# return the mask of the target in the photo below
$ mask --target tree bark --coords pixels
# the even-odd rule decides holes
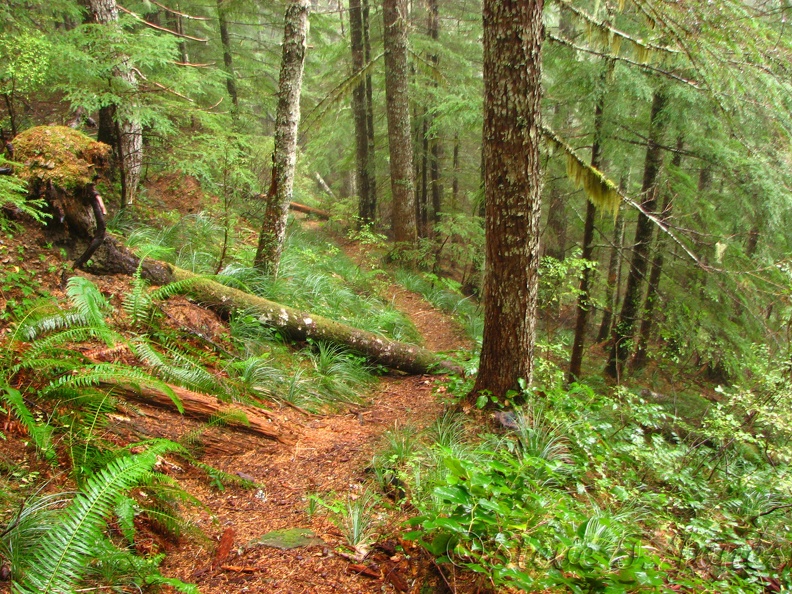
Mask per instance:
[[[485,320],[481,358],[477,378],[471,397],[486,391],[496,398],[502,398],[508,390],[518,388],[520,378],[531,383],[533,371],[539,255],[538,250],[541,185],[541,172],[539,147],[540,131],[542,15],[544,0],[484,0],[483,10],[484,38],[484,178],[486,246],[484,297]]]
[[[265,198],[265,211],[254,266],[276,276],[279,266],[285,235],[289,204],[292,196],[297,147],[297,134],[300,117],[300,101],[308,25],[308,15],[311,7],[310,0],[292,0],[286,10],[278,99],[272,171],[272,184]]]
[[[453,211],[458,208],[459,196],[459,161],[460,141],[458,132],[456,132],[454,136],[454,140],[452,158],[453,179],[452,180],[452,203],[451,207]]]
[[[368,225],[374,222],[376,215],[376,197],[372,192],[370,184],[370,165],[367,97],[365,76],[355,87],[353,91],[352,104],[355,128],[356,148],[356,177],[359,202],[358,214],[360,225]],[[366,63],[365,56],[363,12],[360,0],[349,0],[349,11],[351,47],[353,70],[356,74],[363,69]]]
[[[368,145],[368,166],[369,188],[370,196],[369,200],[372,205],[373,216],[376,220],[377,206],[376,157],[374,118],[373,113],[373,90],[371,73],[367,73],[365,77],[365,94],[366,100],[365,104],[367,125]],[[370,28],[369,11],[369,0],[362,0],[362,4],[364,59],[367,64],[371,62]]]
[[[142,126],[137,116],[134,102],[115,106],[114,114],[116,123],[119,155],[121,167],[122,202],[125,207],[133,204],[139,182],[142,169],[143,154],[142,137]],[[94,22],[108,26],[116,26],[118,21],[118,10],[115,0],[89,0],[89,5]],[[121,55],[121,63],[114,71],[114,75],[130,91],[134,92],[137,88],[137,76],[131,66],[127,57]]]
[[[561,262],[565,259],[567,227],[567,222],[566,201],[560,190],[559,182],[551,182],[547,227],[551,236],[544,241],[544,254]]]
[[[613,328],[610,356],[604,371],[611,377],[618,378],[621,374],[624,362],[629,358],[635,325],[639,312],[641,297],[648,261],[647,257],[651,246],[653,223],[645,214],[639,213],[627,286],[619,321]],[[667,97],[662,88],[654,93],[651,111],[647,150],[645,160],[642,187],[642,209],[649,213],[654,213],[656,209],[656,185],[657,177],[663,161],[662,140],[667,124],[667,119],[663,112],[667,103]]]
[[[342,345],[378,364],[410,374],[423,374],[438,371],[450,371],[459,372],[459,368],[430,351],[421,347],[393,341],[373,333],[361,330],[318,316],[291,308],[197,276],[192,273],[172,266],[170,282],[193,279],[187,291],[196,301],[221,313],[242,310],[256,315],[262,324],[276,328],[291,338],[297,340],[313,339]]]
[[[613,315],[617,308],[620,288],[622,253],[625,221],[624,212],[624,207],[620,205],[614,226],[613,243],[611,248],[606,288],[604,312],[597,338],[598,343],[605,341],[610,335],[612,330],[611,326]]]
[[[429,142],[430,146],[430,179],[432,210],[432,223],[439,223],[442,206],[443,187],[441,182],[440,165],[443,154],[443,148],[436,130],[430,132]],[[437,43],[439,39],[440,24],[438,0],[429,0],[428,33],[430,38]],[[429,55],[429,62],[436,68],[439,64],[439,57],[435,52]],[[434,118],[428,113],[428,127],[431,131]],[[437,81],[432,86],[437,87]]]
[[[662,274],[664,262],[664,253],[666,242],[666,237],[664,233],[658,232],[655,244],[655,254],[653,259],[649,277],[647,294],[644,303],[642,320],[639,332],[636,350],[632,363],[633,369],[637,370],[642,368],[645,364],[648,344],[650,339],[654,320],[655,309],[659,296],[659,286]],[[659,218],[664,226],[668,224],[673,214],[673,198],[670,187],[665,193],[662,207]],[[683,138],[680,136],[677,141],[677,151],[672,159],[671,164],[674,168],[680,168],[682,160],[682,152],[684,144]]]
[[[572,352],[570,358],[570,366],[567,380],[571,383],[580,379],[583,358],[585,341],[591,304],[590,296],[592,269],[587,266],[582,272],[579,289],[576,323]],[[603,119],[605,99],[605,91],[601,90],[596,102],[594,117],[594,133],[590,165],[597,170],[601,169],[602,155],[603,125]],[[587,200],[587,205],[583,239],[582,260],[589,261],[593,260],[594,244],[594,227],[596,215],[596,208],[591,200]],[[603,75],[602,83],[606,83],[607,71]]]
[[[226,88],[233,105],[234,113],[238,112],[238,94],[236,84],[236,79],[233,64],[233,56],[231,50],[230,38],[225,5],[228,0],[217,0],[217,6],[220,36],[223,53],[223,58],[226,76]]]
[[[383,0],[383,8],[386,96],[393,212],[391,222],[396,244],[414,244],[417,239],[417,227],[415,211],[415,195],[413,173],[413,150],[410,135],[411,128],[409,109],[407,43],[407,0]]]
[[[247,432],[286,444],[294,443],[295,438],[294,434],[282,428],[273,416],[263,409],[248,405],[224,402],[213,396],[199,393],[171,384],[170,388],[179,400],[185,416],[201,419],[215,419],[225,417],[230,419],[225,423],[234,430]],[[147,386],[140,385],[134,386],[113,383],[106,385],[124,396],[144,403],[175,410],[177,406],[166,392]],[[246,423],[240,422],[232,417],[241,415],[245,415]]]

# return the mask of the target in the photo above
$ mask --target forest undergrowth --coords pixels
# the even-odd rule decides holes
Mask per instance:
[[[729,592],[783,591],[792,587],[789,522],[792,509],[790,385],[789,370],[758,347],[743,384],[699,387],[667,380],[611,386],[599,380],[567,386],[558,363],[566,335],[547,331],[533,384],[496,401],[482,393],[474,409],[463,405],[475,372],[476,350],[456,353],[466,375],[444,377],[433,389],[446,411],[420,431],[403,418],[377,439],[358,485],[351,492],[315,490],[302,495],[305,518],[336,526],[339,554],[362,572],[373,566],[369,556],[380,542],[388,542],[394,556],[419,556],[418,546],[434,558],[435,582],[400,577],[407,587],[457,588],[448,579],[458,571],[475,576],[475,588],[513,588],[524,591],[619,592],[650,591]],[[191,329],[169,315],[166,304],[188,288],[189,281],[152,289],[139,275],[113,290],[86,276],[71,276],[63,290],[38,284],[24,272],[31,255],[20,251],[3,277],[2,412],[0,575],[17,592],[67,592],[86,587],[122,590],[168,587],[187,592],[200,591],[186,575],[159,570],[165,553],[140,546],[143,535],[162,531],[174,539],[206,539],[205,530],[190,519],[204,504],[166,471],[170,464],[186,465],[201,474],[206,489],[266,489],[255,477],[203,462],[204,438],[213,427],[245,422],[244,414],[229,412],[175,439],[148,438],[126,443],[112,430],[114,418],[134,410],[119,389],[157,389],[182,407],[174,386],[274,412],[287,410],[314,420],[365,411],[382,370],[339,346],[320,343],[294,345],[244,312],[235,313],[211,332]],[[419,269],[390,270],[368,244],[364,260],[353,261],[323,232],[293,224],[277,279],[265,277],[236,263],[251,260],[251,249],[243,241],[214,278],[236,287],[405,342],[422,340],[414,324],[383,296],[392,279],[456,318],[474,346],[481,344],[481,311],[474,298],[461,295],[461,283]],[[175,225],[128,230],[129,243],[144,254],[171,261],[201,274],[214,274],[220,256],[213,219],[198,213]],[[574,270],[565,281],[547,273],[542,290],[561,304],[576,279]],[[3,232],[9,243],[24,230],[10,224]],[[44,244],[41,263],[58,251]],[[393,577],[387,587],[403,591]],[[658,364],[654,377],[669,373]]]

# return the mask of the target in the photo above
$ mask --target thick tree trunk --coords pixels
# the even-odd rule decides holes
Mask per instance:
[[[369,174],[371,170],[369,148],[368,115],[365,76],[355,87],[353,91],[352,104],[355,128],[356,146],[356,178],[359,201],[358,215],[360,225],[367,225],[373,223],[376,217],[376,198],[371,191]],[[360,0],[349,0],[349,11],[351,47],[353,70],[356,74],[363,69],[366,63],[365,56],[363,14]]]
[[[591,306],[590,294],[593,269],[587,267],[582,272],[579,289],[576,324],[568,376],[568,381],[573,382],[580,379],[586,334]],[[603,123],[605,92],[601,91],[595,106],[594,121],[594,133],[590,165],[597,170],[601,169],[602,157]],[[587,200],[587,207],[584,228],[582,259],[586,261],[593,261],[594,243],[594,227],[596,215],[596,208],[591,200]],[[603,77],[602,83],[606,83],[607,70]]]
[[[638,318],[654,223],[644,213],[639,213],[628,281],[619,321],[613,328],[611,350],[605,373],[617,379],[621,374],[624,362],[629,359],[635,324]],[[656,182],[664,158],[661,146],[663,135],[667,126],[667,118],[663,112],[668,99],[661,88],[655,92],[651,110],[650,123],[642,186],[642,209],[649,213],[656,212]]]
[[[308,25],[308,16],[311,5],[310,0],[292,0],[286,10],[281,68],[279,80],[279,94],[276,117],[275,141],[272,170],[272,184],[265,198],[265,212],[254,263],[256,267],[275,275],[278,271],[285,235],[289,204],[292,196],[297,147],[297,135],[300,116],[300,101]]]
[[[418,346],[392,341],[375,334],[361,330],[318,316],[291,308],[197,276],[187,271],[171,267],[171,281],[194,279],[187,290],[192,297],[205,306],[222,313],[239,310],[249,312],[257,316],[262,324],[276,328],[291,338],[297,340],[313,339],[342,345],[375,363],[411,374],[421,374],[439,371],[459,371],[458,367],[442,359],[434,353]]]
[[[397,244],[414,244],[417,238],[417,227],[415,209],[415,197],[413,173],[413,150],[410,135],[411,128],[409,109],[407,43],[407,0],[383,0],[383,6],[386,94],[392,200],[393,209],[392,224],[394,239]]]
[[[217,0],[217,6],[220,36],[223,52],[223,58],[226,76],[226,85],[227,91],[232,101],[235,114],[238,110],[238,94],[236,84],[236,79],[233,64],[233,56],[231,50],[230,38],[225,5],[228,0]]]
[[[142,135],[142,126],[136,113],[134,102],[115,106],[115,119],[121,168],[122,202],[125,207],[133,204],[139,182],[142,169],[143,154]],[[118,12],[116,0],[89,0],[89,5],[94,22],[109,26],[116,26],[118,19]],[[114,71],[114,76],[124,84],[131,93],[137,89],[137,77],[127,58],[121,55],[121,63]]]
[[[485,323],[479,371],[471,397],[486,391],[496,398],[502,398],[508,390],[518,388],[520,378],[531,383],[533,370],[539,254],[538,249],[541,190],[541,174],[539,144],[540,133],[542,14],[544,0],[484,0],[483,11],[484,37],[484,132],[486,259],[484,286]]]
[[[459,160],[460,142],[458,132],[456,132],[454,136],[454,141],[452,157],[452,167],[453,171],[452,188],[452,203],[451,207],[453,211],[458,208],[459,200]]]
[[[420,151],[421,155],[420,166],[420,186],[416,202],[416,213],[418,233],[419,237],[424,238],[428,236],[429,206],[428,207],[429,185],[429,114],[427,109],[424,109],[421,128],[421,140]]]
[[[632,363],[633,369],[641,369],[645,364],[648,345],[651,335],[654,322],[655,309],[659,298],[659,286],[662,274],[664,262],[664,253],[666,245],[666,237],[664,233],[658,232],[655,244],[655,254],[653,259],[649,277],[647,294],[644,303],[643,316],[639,332],[635,354]],[[661,222],[666,227],[672,216],[673,200],[670,187],[665,192],[663,204],[660,215]],[[677,151],[674,155],[671,164],[674,168],[679,168],[681,165],[684,142],[681,136],[677,140]]]
[[[612,330],[611,326],[613,314],[617,310],[620,288],[622,253],[625,222],[624,207],[620,206],[616,218],[609,262],[605,297],[604,301],[605,306],[601,323],[597,338],[598,343],[605,341],[610,335]]]

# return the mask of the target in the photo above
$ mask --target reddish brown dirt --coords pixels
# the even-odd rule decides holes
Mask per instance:
[[[230,473],[240,473],[262,485],[260,489],[227,488],[223,491],[207,486],[206,476],[190,470],[178,477],[183,487],[200,499],[207,509],[192,518],[214,540],[185,542],[170,551],[164,568],[166,574],[196,583],[203,593],[264,592],[275,594],[310,593],[441,592],[441,581],[428,558],[417,548],[398,538],[400,515],[398,511],[389,519],[384,516],[378,533],[381,550],[375,545],[370,556],[356,563],[339,553],[350,552],[339,529],[323,515],[307,516],[307,499],[310,494],[340,498],[354,497],[373,479],[365,470],[380,443],[384,432],[397,426],[409,426],[418,430],[430,424],[442,412],[443,404],[431,393],[435,380],[427,376],[385,376],[370,396],[371,405],[333,416],[307,417],[293,410],[283,415],[300,427],[301,435],[294,447],[278,446],[249,437],[232,445],[245,451],[229,455],[210,448],[203,461]],[[464,347],[455,323],[416,296],[398,288],[391,288],[395,304],[413,319],[430,349],[447,350]],[[325,544],[285,551],[263,546],[248,547],[244,545],[269,531],[287,528],[310,528]],[[216,567],[211,564],[221,535],[229,528],[233,530],[234,545],[227,559]],[[473,591],[465,589],[460,578],[458,592]],[[365,566],[370,576],[356,573]]]

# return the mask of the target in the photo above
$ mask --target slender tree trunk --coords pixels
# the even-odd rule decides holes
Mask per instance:
[[[310,0],[292,0],[286,10],[282,59],[279,81],[279,93],[276,117],[275,143],[273,157],[271,186],[265,198],[265,212],[254,265],[272,274],[277,274],[284,241],[289,205],[292,195],[297,146],[297,134],[300,115],[300,100],[308,25],[308,16],[311,5]]]
[[[648,345],[651,335],[654,319],[655,309],[659,296],[659,286],[662,274],[664,262],[664,253],[666,245],[666,235],[658,231],[655,243],[655,254],[653,259],[648,282],[648,288],[643,310],[643,316],[639,332],[636,350],[632,363],[633,369],[641,369],[645,364]],[[672,217],[673,197],[669,187],[664,194],[663,206],[659,218],[665,227]],[[677,140],[677,151],[672,159],[671,164],[674,168],[679,168],[681,165],[684,142],[681,136]]]
[[[409,109],[407,43],[407,0],[383,0],[383,8],[386,94],[392,200],[393,207],[392,224],[394,239],[397,244],[414,244],[417,238],[417,226],[415,212],[415,196],[413,174],[413,150],[410,135],[411,128]]]
[[[369,161],[369,139],[367,105],[365,77],[354,87],[352,101],[355,127],[356,147],[356,178],[359,201],[358,215],[360,225],[367,225],[374,222],[376,213],[376,204],[371,193],[369,173],[371,168]],[[366,65],[364,43],[363,20],[363,13],[360,0],[349,0],[349,11],[351,48],[353,69],[355,73],[360,72]]]
[[[430,145],[430,181],[432,205],[432,219],[433,223],[439,222],[442,205],[442,196],[443,190],[440,175],[440,164],[443,153],[443,149],[436,131],[432,131],[429,139]],[[439,30],[440,24],[438,0],[429,0],[428,35],[435,42],[439,42]],[[439,63],[439,57],[435,52],[429,55],[429,62],[437,67]],[[429,128],[433,125],[433,119],[430,115]],[[432,86],[437,87],[436,81]]]
[[[223,52],[223,59],[225,68],[226,80],[226,88],[233,105],[234,113],[238,112],[238,94],[236,84],[236,78],[233,65],[233,56],[231,51],[231,47],[229,31],[226,15],[226,4],[228,0],[217,0],[217,6],[220,36]]]
[[[452,182],[452,210],[456,210],[458,208],[459,200],[459,161],[460,141],[458,132],[455,132],[454,137],[452,160],[453,177]]]
[[[586,267],[582,272],[579,289],[576,324],[570,361],[570,366],[567,380],[571,383],[580,379],[584,352],[585,340],[591,306],[590,293],[591,288],[592,268]],[[594,124],[594,136],[592,144],[591,160],[590,165],[597,170],[601,169],[602,155],[603,125],[603,118],[605,98],[605,92],[601,91],[595,105]],[[594,244],[594,229],[596,214],[596,208],[591,200],[587,200],[587,205],[583,240],[582,259],[588,262],[593,260]],[[603,77],[603,84],[607,75],[607,70]]]
[[[479,370],[471,399],[486,391],[496,398],[502,398],[508,390],[518,388],[520,379],[531,382],[533,373],[539,257],[538,248],[542,175],[539,152],[541,87],[541,46],[544,34],[542,18],[543,0],[483,0],[484,42],[484,133],[486,258],[484,288],[485,325]]]
[[[375,147],[375,135],[373,111],[373,91],[371,74],[367,73],[365,77],[366,116],[368,140],[368,164],[369,190],[370,194],[369,201],[374,216],[376,219],[377,203],[377,193]],[[371,62],[371,56],[369,6],[369,0],[362,0],[363,35],[364,49],[364,59],[367,64]]]
[[[597,339],[598,344],[604,341],[611,335],[613,314],[617,310],[620,287],[622,252],[625,222],[624,207],[620,205],[614,227],[613,244],[611,248],[605,296],[605,307]]]
[[[139,120],[135,103],[131,102],[115,106],[114,113],[118,138],[119,160],[121,165],[122,203],[125,207],[133,204],[139,182],[142,169],[143,152],[142,141],[142,126]],[[88,0],[92,16],[94,22],[109,26],[117,26],[118,18],[118,12],[116,0]],[[127,57],[121,56],[121,63],[114,71],[114,76],[124,84],[131,93],[137,89],[137,77]]]
[[[421,153],[420,170],[420,189],[416,203],[416,212],[418,231],[419,237],[424,238],[428,236],[428,224],[429,168],[429,114],[427,109],[424,109],[424,117],[422,118],[421,135],[421,143],[420,147]]]
[[[639,213],[628,281],[619,321],[613,328],[611,350],[605,373],[617,379],[621,374],[624,362],[629,358],[635,325],[639,312],[642,292],[648,261],[647,257],[651,246],[653,223],[645,214]],[[642,186],[642,209],[649,213],[656,212],[656,182],[659,171],[662,165],[663,155],[661,144],[667,120],[663,112],[667,102],[667,98],[662,89],[655,91],[651,111],[648,144],[646,153]]]
[[[566,201],[561,192],[560,187],[558,182],[551,182],[550,195],[550,202],[548,210],[548,219],[547,224],[550,237],[546,237],[544,244],[544,254],[557,260],[562,262],[565,258],[566,246],[567,222]]]

